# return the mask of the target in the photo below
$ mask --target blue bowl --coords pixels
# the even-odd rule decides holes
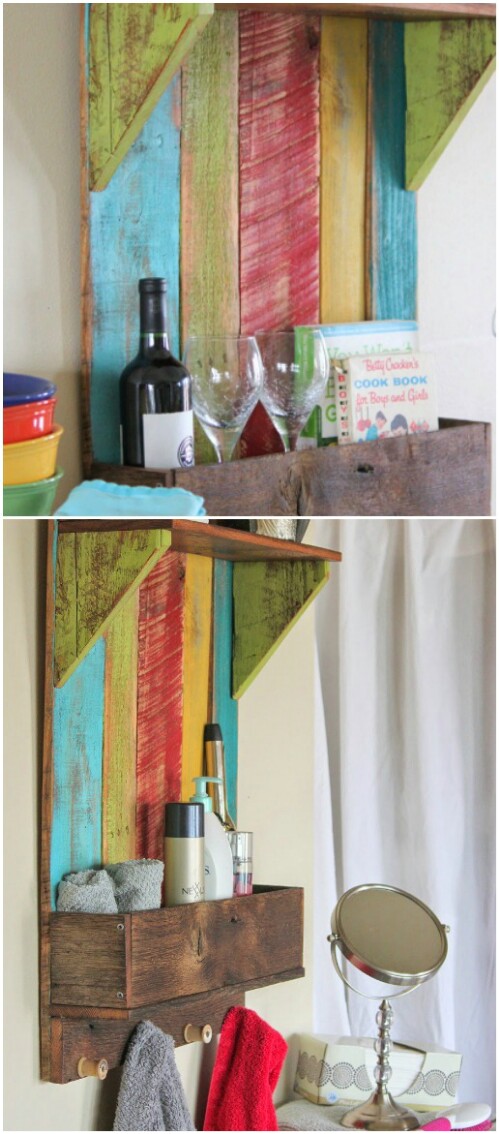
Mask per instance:
[[[55,397],[57,389],[55,385],[47,380],[28,375],[8,373],[3,373],[3,407],[8,407],[25,404],[36,401],[43,401]]]

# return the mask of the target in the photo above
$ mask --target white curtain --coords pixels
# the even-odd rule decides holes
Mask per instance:
[[[315,985],[315,1032],[374,1036],[376,1005],[346,992],[332,966],[327,942],[330,914],[339,896],[350,887],[367,882],[381,882],[408,890],[428,904],[442,922],[450,926],[448,957],[435,978],[394,1003],[393,1039],[408,1043],[432,1042],[464,1054],[458,1100],[494,1103],[495,1073],[495,881],[495,530],[493,520],[314,520],[306,540],[339,549],[344,559],[315,603],[317,651],[316,778],[316,892],[314,901]]]

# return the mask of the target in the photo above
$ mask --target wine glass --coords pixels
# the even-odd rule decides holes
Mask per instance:
[[[194,412],[205,432],[215,448],[218,462],[229,461],[237,441],[260,395],[263,377],[262,361],[255,336],[221,335],[190,336],[185,346],[183,360],[192,378],[192,396]]]
[[[324,338],[320,330],[313,327],[298,327],[291,331],[257,332],[256,337],[263,361],[263,378],[262,401],[282,439],[286,451],[296,450],[299,436],[314,408],[319,402],[329,375],[329,359]]]

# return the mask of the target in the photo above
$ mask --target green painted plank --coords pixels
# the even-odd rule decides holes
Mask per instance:
[[[233,583],[234,623],[233,666],[233,696],[238,699],[245,691],[292,627],[329,578],[329,564],[325,562],[298,561],[290,562],[273,562],[235,563]]]
[[[407,100],[406,133],[406,187],[414,191],[420,187],[443,152],[495,69],[496,34],[494,20],[482,19],[406,23],[405,28],[405,57]]]
[[[238,162],[238,17],[236,12],[217,12],[192,51],[182,73],[181,222],[181,300],[183,345],[190,334],[238,334],[240,323],[239,282],[239,185]],[[214,448],[196,420],[196,463],[209,463],[216,460]]]
[[[57,686],[64,683],[97,639],[105,630],[120,604],[145,578],[171,543],[171,532],[162,530],[135,530],[131,531],[64,533],[59,535],[57,551],[57,571],[55,616],[54,673]]]
[[[89,133],[90,189],[101,190],[106,186],[131,144],[137,137],[162,94],[203,30],[213,11],[213,4],[177,4],[97,3],[90,6],[89,55]]]

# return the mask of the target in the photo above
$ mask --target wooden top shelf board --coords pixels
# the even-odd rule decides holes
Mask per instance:
[[[249,533],[233,529],[186,520],[153,519],[59,520],[60,534],[74,532],[140,530],[161,529],[172,532],[171,550],[189,553],[237,562],[248,562],[286,560],[341,561],[341,553],[328,549]]]
[[[350,17],[409,20],[417,20],[469,18],[496,18],[496,4],[474,3],[451,4],[445,3],[409,3],[405,4],[395,3],[319,3],[230,3],[214,4],[215,10],[230,10],[275,11],[284,12],[289,11],[331,15],[341,17]]]

